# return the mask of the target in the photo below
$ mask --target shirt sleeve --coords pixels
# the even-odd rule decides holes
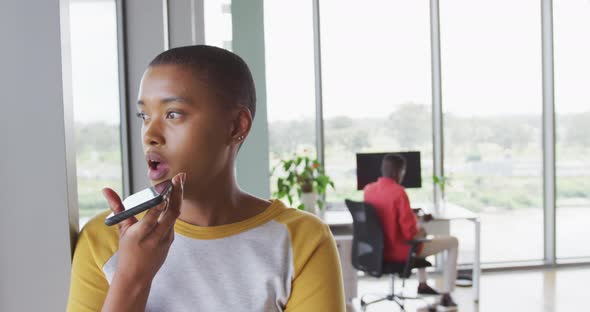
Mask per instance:
[[[286,306],[286,312],[329,311],[345,311],[345,303],[341,267],[335,241],[331,234],[327,225],[322,225],[322,230],[316,237],[314,244],[310,241],[304,242],[298,246],[294,246],[295,266],[295,275],[292,284],[292,289],[291,294]]]
[[[104,217],[99,216],[95,219],[90,221],[81,232],[78,239],[75,250],[72,264],[70,289],[67,312],[88,312],[101,311],[105,299],[109,288],[109,284],[102,270],[102,267],[114,252],[117,245],[118,234],[114,233],[111,229],[106,230],[103,223]]]
[[[417,219],[415,215],[410,206],[409,199],[405,191],[403,191],[400,196],[396,198],[396,202],[394,204],[398,209],[398,223],[400,227],[402,236],[404,240],[411,240],[418,232],[418,224]]]

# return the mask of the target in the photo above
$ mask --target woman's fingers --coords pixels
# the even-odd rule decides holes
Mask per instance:
[[[119,196],[116,192],[109,188],[104,188],[102,191],[103,195],[106,199],[110,207],[111,211],[115,214],[117,214],[125,210],[125,209]],[[119,230],[121,234],[130,226],[137,222],[137,220],[134,216],[125,220],[121,221],[118,225]]]
[[[140,222],[140,233],[145,234],[153,230],[153,229],[158,223],[158,219],[163,211],[165,211],[168,204],[166,200],[155,207],[149,209],[145,215]]]
[[[173,227],[176,220],[180,214],[180,208],[182,200],[183,192],[183,187],[186,176],[186,173],[179,173],[172,179],[173,187],[171,194],[170,194],[168,206],[162,217],[160,218],[158,226],[156,230],[162,237],[166,235],[169,230]]]

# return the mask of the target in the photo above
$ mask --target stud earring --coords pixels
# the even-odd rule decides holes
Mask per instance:
[[[242,141],[244,138],[244,136],[239,136],[238,139],[240,141]]]

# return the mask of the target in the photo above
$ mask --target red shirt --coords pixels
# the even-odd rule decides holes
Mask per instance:
[[[405,240],[411,240],[418,233],[418,221],[410,206],[408,197],[404,188],[391,178],[381,177],[376,181],[365,186],[364,191],[364,201],[374,207],[381,223],[384,234],[384,261],[402,262],[406,261],[410,251],[410,245],[404,243]]]

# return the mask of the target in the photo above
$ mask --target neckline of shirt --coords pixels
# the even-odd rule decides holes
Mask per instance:
[[[214,226],[197,226],[178,219],[175,224],[175,232],[184,236],[196,239],[210,240],[214,239],[218,239],[235,235],[256,227],[273,219],[285,208],[281,201],[277,200],[271,200],[271,204],[262,212],[257,215],[241,221],[229,224]]]
[[[388,182],[394,184],[400,184],[397,181],[392,178],[386,177],[381,176],[381,177],[378,178],[378,181],[384,182]]]

